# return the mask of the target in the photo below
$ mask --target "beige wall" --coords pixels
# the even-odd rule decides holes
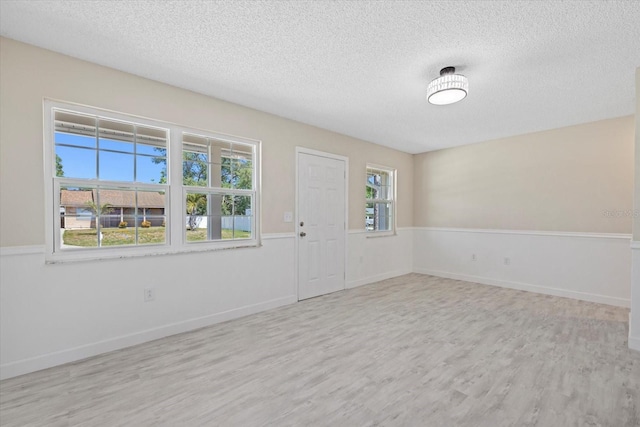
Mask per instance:
[[[325,130],[72,58],[7,39],[0,38],[0,228],[0,247],[44,244],[44,201],[42,166],[42,99],[46,97],[174,122],[193,127],[263,140],[263,233],[293,232],[294,224],[283,222],[283,211],[294,211],[295,145],[348,156],[350,160],[349,223],[351,229],[363,229],[365,164],[369,162],[398,168],[398,227],[418,226],[631,233],[632,216],[623,214],[632,210],[634,134],[634,120],[632,116],[496,140],[413,156]],[[640,179],[636,178],[636,209],[640,209]],[[636,227],[635,239],[640,241],[640,227]],[[612,216],[604,216],[605,211],[613,212]]]
[[[0,42],[0,184],[0,247],[44,244],[43,133],[43,97],[178,123],[187,126],[263,140],[262,224],[264,233],[293,232],[294,224],[282,222],[284,211],[294,211],[295,147],[300,146],[347,156],[350,160],[349,225],[351,229],[364,229],[364,200],[365,164],[370,162],[398,168],[398,227],[412,226],[413,164],[411,155],[255,110],[44,50],[1,37]]]
[[[631,215],[633,188],[634,118],[629,116],[453,148],[436,151],[414,156],[414,216],[415,226],[609,233],[631,233]],[[613,211],[612,216],[605,216],[604,211]]]

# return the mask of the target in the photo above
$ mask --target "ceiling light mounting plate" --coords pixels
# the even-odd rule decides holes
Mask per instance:
[[[455,67],[451,66],[447,66],[449,67],[445,67],[440,70],[440,75],[442,76],[448,74],[454,74],[455,72]]]

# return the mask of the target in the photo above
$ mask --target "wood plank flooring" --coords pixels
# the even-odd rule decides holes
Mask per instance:
[[[640,353],[627,349],[628,310],[609,306],[415,274],[405,276],[322,297],[20,377],[0,382],[0,423],[4,426],[458,426],[640,426]]]

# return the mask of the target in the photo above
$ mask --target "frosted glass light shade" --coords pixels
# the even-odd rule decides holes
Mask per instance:
[[[468,93],[468,81],[465,76],[457,74],[442,74],[441,76],[433,80],[429,85],[427,91],[427,99],[431,104],[440,105],[445,105],[457,102],[465,98]]]

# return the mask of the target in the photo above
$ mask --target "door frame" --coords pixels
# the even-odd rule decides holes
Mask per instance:
[[[295,231],[294,239],[295,241],[294,247],[295,255],[294,269],[295,277],[295,289],[297,301],[300,301],[299,288],[299,250],[300,216],[299,205],[299,155],[302,154],[312,155],[342,161],[345,163],[345,177],[344,181],[345,207],[344,218],[345,222],[344,237],[344,263],[345,261],[344,281],[345,289],[347,289],[348,253],[348,235],[349,227],[348,223],[349,211],[349,157],[302,147],[296,145],[295,150]]]

